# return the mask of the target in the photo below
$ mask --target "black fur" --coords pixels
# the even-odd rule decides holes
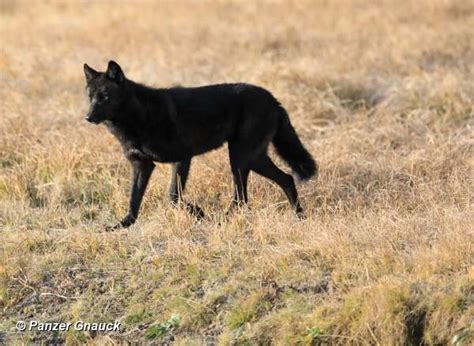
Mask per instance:
[[[230,160],[234,183],[234,194],[230,209],[247,202],[247,179],[251,170],[275,182],[283,189],[296,213],[303,217],[303,210],[299,202],[293,178],[276,167],[267,154],[268,144],[273,142],[279,154],[303,180],[310,178],[317,170],[315,162],[300,141],[284,109],[271,93],[261,87],[245,84],[224,84],[190,88],[179,87],[164,89],[150,88],[127,79],[117,63],[110,61],[106,72],[98,72],[84,64],[88,93],[91,103],[86,119],[93,123],[104,123],[120,142],[127,158],[131,163],[133,170],[132,188],[128,215],[117,226],[127,227],[134,223],[138,216],[139,207],[149,179],[154,168],[154,162],[173,163],[173,170],[170,191],[170,201],[174,204],[182,202],[190,212],[201,218],[204,214],[200,207],[182,201],[181,195],[184,190],[192,157],[215,149],[228,142]]]

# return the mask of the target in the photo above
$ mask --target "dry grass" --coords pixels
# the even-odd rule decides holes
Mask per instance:
[[[55,341],[108,343],[122,341],[172,342],[181,345],[211,343],[232,344],[293,344],[297,343],[364,344],[441,344],[473,341],[474,290],[473,137],[474,65],[474,3],[464,1],[202,2],[93,1],[83,2],[0,1],[0,102],[0,225],[1,229],[0,342]],[[169,166],[156,169],[138,223],[129,230],[106,234],[100,231],[125,213],[130,171],[118,144],[104,128],[94,127],[83,120],[86,108],[82,63],[103,69],[110,57],[121,63],[129,77],[154,85],[197,85],[220,82],[245,81],[268,87],[283,102],[308,148],[319,159],[321,177],[299,188],[310,218],[297,222],[278,188],[253,175],[250,184],[251,207],[230,221],[219,223],[231,197],[231,183],[225,148],[195,159],[186,198],[203,206],[213,220],[197,223],[183,211],[170,208],[167,201]],[[47,321],[122,321],[122,333],[16,333],[14,326],[17,319]]]

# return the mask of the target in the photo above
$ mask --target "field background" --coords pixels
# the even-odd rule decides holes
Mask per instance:
[[[212,343],[229,344],[420,344],[473,343],[474,289],[473,135],[474,67],[474,1],[152,1],[0,1],[0,251],[0,342],[56,341],[110,343],[124,341],[151,341],[183,345]],[[305,145],[320,163],[320,177],[298,186],[309,219],[296,221],[282,192],[274,185],[252,174],[250,181],[250,206],[228,221],[222,219],[231,197],[231,176],[225,148],[194,159],[185,198],[201,205],[210,218],[198,223],[183,210],[170,208],[167,198],[170,170],[165,164],[155,169],[138,223],[130,229],[104,234],[104,226],[115,223],[126,212],[131,172],[116,140],[101,126],[93,126],[84,120],[87,104],[82,66],[84,62],[102,71],[110,58],[119,61],[128,77],[154,86],[195,85],[243,81],[267,87],[284,104]],[[16,332],[16,320],[99,322],[122,321],[121,333],[66,333]]]

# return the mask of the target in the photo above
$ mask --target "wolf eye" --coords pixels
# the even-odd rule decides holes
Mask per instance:
[[[102,93],[98,93],[97,96],[97,101],[100,103],[105,101],[108,100],[109,97],[108,94]]]

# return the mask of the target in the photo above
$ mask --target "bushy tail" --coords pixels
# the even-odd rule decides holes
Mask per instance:
[[[283,107],[279,105],[278,110],[280,123],[275,136],[272,140],[277,152],[289,165],[297,175],[301,181],[307,180],[318,173],[318,168],[316,163],[309,152],[304,147],[295,131],[295,130],[290,121],[287,113]]]

